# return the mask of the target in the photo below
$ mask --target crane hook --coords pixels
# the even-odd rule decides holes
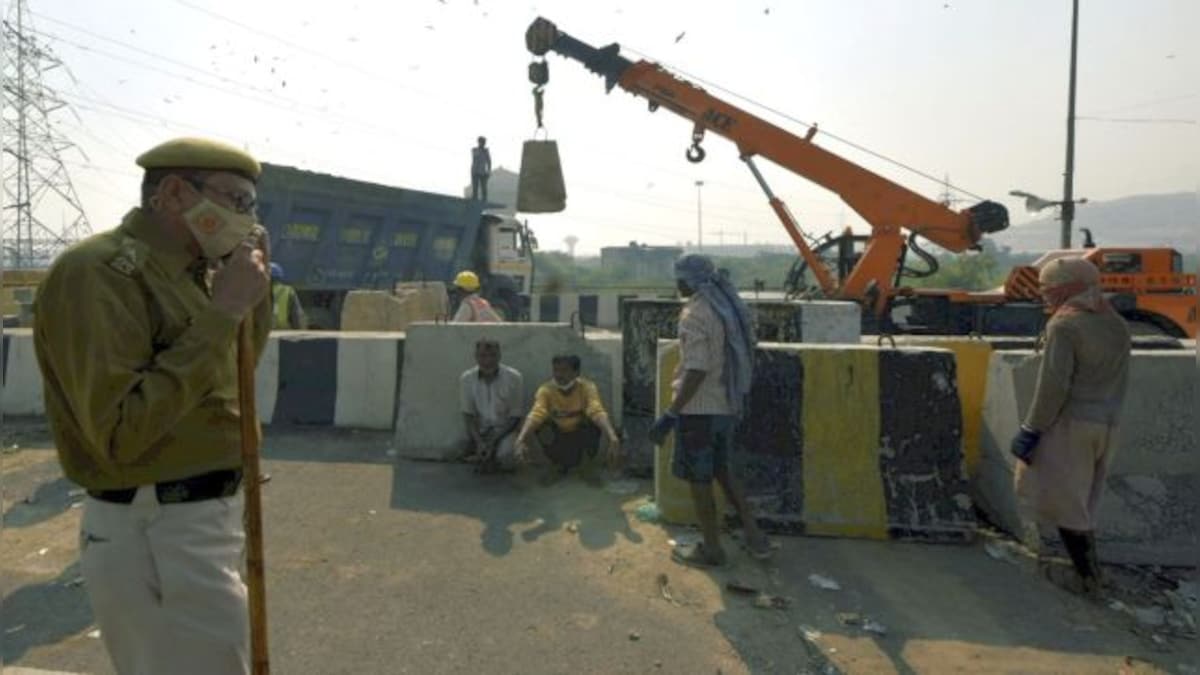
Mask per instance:
[[[703,161],[707,154],[700,145],[704,137],[705,129],[702,124],[698,123],[693,127],[692,138],[692,144],[686,152],[686,157],[690,163],[699,163]]]

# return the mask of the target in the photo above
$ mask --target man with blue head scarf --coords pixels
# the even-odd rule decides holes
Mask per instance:
[[[676,561],[689,565],[718,566],[726,560],[721,544],[712,484],[715,478],[737,510],[744,527],[749,551],[758,558],[769,555],[770,543],[758,527],[746,503],[739,481],[734,477],[730,464],[737,422],[745,412],[752,378],[755,331],[749,310],[727,278],[717,272],[710,258],[692,253],[676,261],[675,274],[680,294],[687,299],[679,324],[681,360],[673,380],[673,401],[651,430],[650,439],[659,445],[673,429],[676,439],[672,461],[672,474],[690,483],[692,498],[705,540],[689,549],[677,548],[672,555]]]

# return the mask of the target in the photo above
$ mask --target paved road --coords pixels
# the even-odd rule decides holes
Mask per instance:
[[[316,431],[271,431],[267,439],[267,469],[273,476],[265,497],[272,668],[277,673],[815,673],[827,661],[850,673],[1031,672],[1179,672],[1180,664],[1200,664],[1195,642],[1173,643],[1163,650],[1130,632],[1127,618],[1067,596],[1016,566],[987,557],[980,546],[947,547],[825,539],[788,539],[766,567],[739,555],[731,568],[716,574],[681,568],[668,562],[669,538],[688,535],[637,521],[632,512],[644,494],[617,495],[574,478],[546,487],[533,475],[482,479],[460,465],[396,462],[387,455],[388,435]],[[45,438],[34,432],[0,459],[4,491],[2,652],[5,664],[72,672],[111,673],[94,630],[75,562],[76,495],[61,477]],[[787,609],[756,609],[752,598],[725,590],[731,580],[791,600]],[[888,627],[884,637],[839,624],[837,614],[857,612]],[[836,578],[842,590],[820,590],[807,581],[812,572]]]

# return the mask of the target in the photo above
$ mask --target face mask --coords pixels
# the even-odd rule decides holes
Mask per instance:
[[[196,239],[205,258],[212,260],[219,259],[230,253],[252,233],[256,220],[254,214],[241,214],[217,204],[207,198],[202,198],[198,204],[181,214]]]
[[[568,391],[575,386],[578,378],[574,378],[565,384],[556,382],[556,386],[562,391],[564,392]]]

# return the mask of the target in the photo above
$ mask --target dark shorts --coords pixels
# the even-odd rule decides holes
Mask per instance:
[[[600,428],[586,421],[570,433],[561,431],[552,423],[545,424],[537,433],[538,442],[547,458],[556,465],[565,468],[573,468],[581,463],[584,455],[594,457],[598,451],[601,437]]]
[[[672,472],[677,478],[690,482],[711,482],[717,472],[726,469],[732,452],[736,427],[736,417],[725,415],[681,415],[676,430],[672,461]]]

